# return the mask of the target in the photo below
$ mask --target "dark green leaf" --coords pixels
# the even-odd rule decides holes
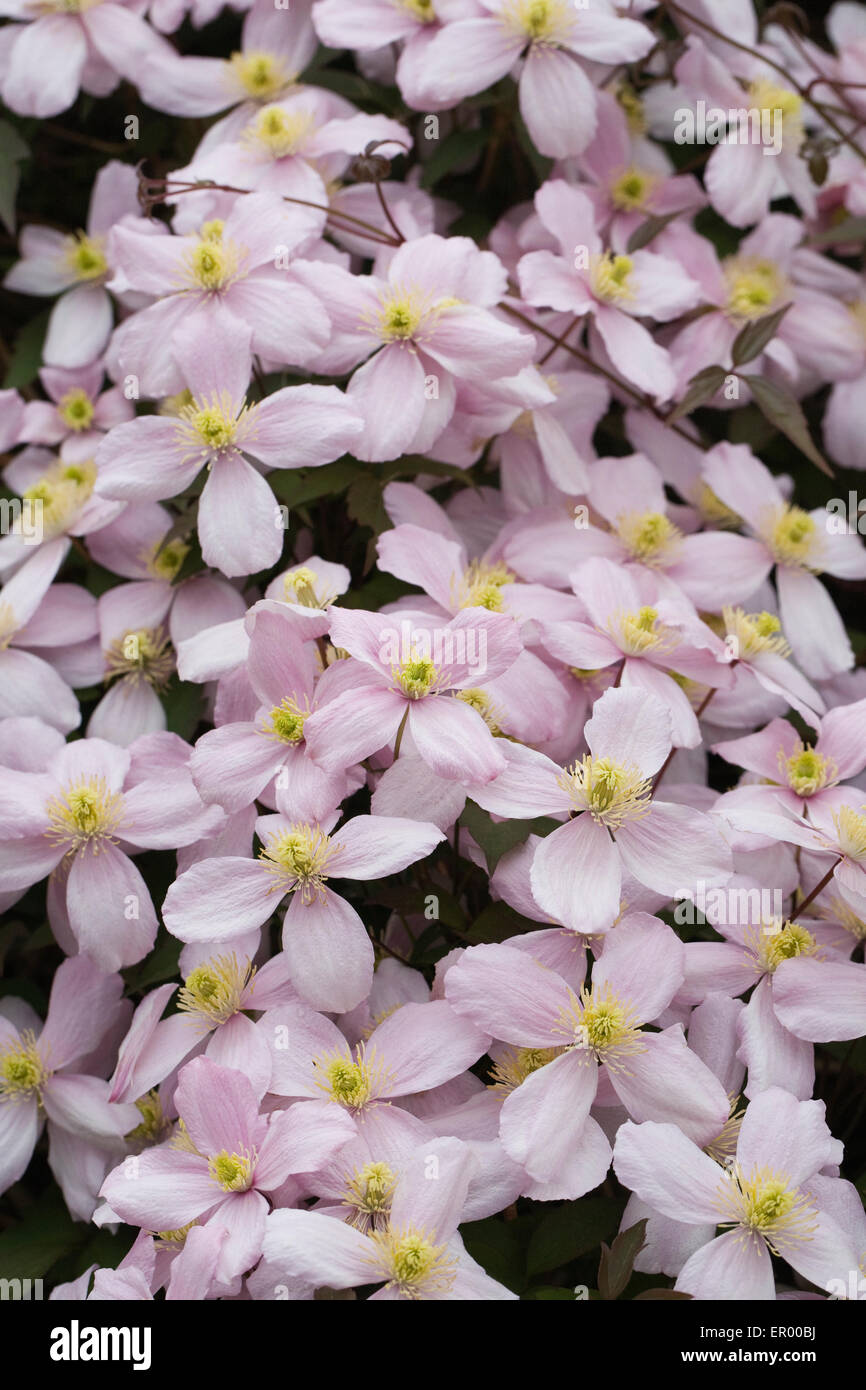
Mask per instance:
[[[437,144],[437,148],[423,165],[423,173],[421,179],[421,186],[426,189],[430,189],[444,176],[460,165],[468,163],[485,149],[489,140],[489,132],[483,129],[454,131]]]
[[[728,374],[727,369],[719,365],[711,365],[696,374],[689,380],[686,393],[667,418],[667,423],[671,424],[690,413],[713,398],[724,383]]]
[[[502,856],[517,845],[524,843],[531,833],[545,835],[557,827],[557,823],[545,817],[528,820],[513,819],[499,823],[494,822],[488,813],[471,801],[467,802],[461,817],[461,824],[468,829],[486,856],[488,871],[492,873]]]
[[[617,1299],[627,1286],[632,1274],[635,1259],[646,1243],[645,1237],[646,1233],[647,1219],[643,1218],[634,1225],[616,1237],[610,1248],[602,1242],[598,1278],[598,1287],[603,1299],[608,1300]]]
[[[765,377],[754,375],[744,375],[742,379],[748,384],[756,403],[767,418],[811,461],[830,477],[835,476],[832,469],[812,440],[803,411],[795,397],[783,387]]]
[[[732,361],[735,366],[743,365],[757,357],[777,333],[778,328],[786,314],[792,306],[790,302],[776,311],[744,326],[737,335],[732,346]]]
[[[636,1295],[634,1301],[650,1300],[655,1301],[663,1300],[668,1301],[691,1300],[692,1296],[690,1294],[662,1287],[657,1287],[646,1290]]]
[[[681,214],[677,212],[647,217],[634,231],[628,241],[626,249],[628,253],[635,252],[645,247],[673,220]]]
[[[9,367],[3,385],[4,389],[19,388],[29,385],[36,378],[39,368],[42,364],[42,348],[48,325],[50,310],[46,309],[38,314],[23,327],[16,338]]]
[[[562,1204],[546,1214],[531,1237],[527,1257],[527,1271],[530,1276],[553,1270],[594,1249],[605,1239],[613,1235],[621,1216],[621,1205],[608,1197],[587,1197],[575,1202]]]
[[[85,1223],[73,1221],[58,1190],[52,1189],[40,1198],[19,1223],[6,1230],[0,1237],[0,1278],[9,1279],[43,1278],[56,1262],[82,1245],[92,1234],[92,1228]]]

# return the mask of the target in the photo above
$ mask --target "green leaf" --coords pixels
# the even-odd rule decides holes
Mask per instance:
[[[557,823],[549,818],[542,817],[530,820],[513,819],[500,823],[495,823],[487,812],[468,799],[461,817],[461,823],[472,835],[486,856],[489,874],[493,872],[501,857],[514,847],[525,842],[529,835],[533,833],[544,836],[557,827]]]
[[[92,1228],[86,1223],[73,1221],[58,1190],[53,1188],[40,1197],[37,1203],[29,1209],[23,1219],[0,1235],[0,1278],[8,1279],[43,1278],[57,1261],[83,1245],[92,1235]]]
[[[188,741],[191,739],[201,719],[203,696],[203,686],[189,682],[182,682],[173,678],[163,697],[163,702],[166,713],[167,729]]]
[[[488,131],[483,129],[454,131],[441,141],[429,159],[423,165],[421,185],[424,189],[430,189],[443,177],[459,165],[467,163],[479,155],[486,147],[490,137]]]
[[[322,467],[310,470],[299,470],[285,469],[273,471],[269,476],[270,485],[278,501],[287,504],[290,508],[302,505],[325,496],[336,495],[344,491],[358,477],[368,476],[360,464],[353,460],[344,458]]]
[[[628,253],[636,252],[649,244],[671,221],[680,216],[679,211],[667,214],[649,216],[638,226],[629,238],[626,249]]]
[[[29,153],[28,147],[15,128],[9,122],[0,120],[0,219],[11,234],[15,235],[16,223],[15,205],[20,179],[19,163],[28,157]]]
[[[732,361],[735,366],[743,365],[757,357],[776,334],[779,326],[792,305],[788,303],[773,313],[745,325],[737,335],[732,346]]]
[[[830,477],[835,476],[831,467],[812,440],[805,417],[799,403],[793,395],[777,383],[759,375],[743,375],[741,379],[748,384],[756,403],[768,420],[798,448],[812,462]]]
[[[528,1300],[547,1301],[575,1301],[575,1296],[572,1290],[554,1286],[538,1286],[527,1291],[523,1297]]]
[[[15,341],[10,363],[3,385],[3,389],[18,388],[29,385],[36,377],[42,362],[42,350],[50,315],[50,309],[45,309],[28,322],[19,332]]]
[[[622,1205],[607,1197],[587,1197],[575,1202],[560,1205],[545,1215],[530,1239],[527,1257],[527,1271],[530,1276],[554,1270],[595,1249],[602,1241],[615,1233],[621,1215]]]
[[[459,1229],[469,1255],[480,1264],[487,1274],[515,1292],[521,1292],[525,1284],[523,1249],[517,1232],[512,1228],[517,1224],[493,1218],[468,1223]]]
[[[666,418],[666,423],[670,425],[713,398],[725,381],[728,374],[727,369],[719,365],[711,365],[691,377],[688,383],[686,393],[683,398]]]
[[[138,966],[123,972],[129,992],[140,992],[156,984],[179,978],[179,959],[182,943],[161,930],[155,947],[147,957]]]
[[[473,944],[485,944],[505,941],[511,937],[535,929],[538,924],[522,916],[503,901],[487,904],[465,933],[466,940]]]
[[[598,1285],[602,1298],[606,1300],[616,1300],[627,1286],[632,1275],[635,1258],[645,1246],[647,1219],[643,1218],[634,1225],[616,1237],[610,1248],[602,1242],[598,1278]]]
[[[362,526],[368,527],[376,535],[390,528],[390,522],[383,501],[383,486],[381,480],[372,474],[363,474],[354,481],[349,489],[346,505],[350,518]]]

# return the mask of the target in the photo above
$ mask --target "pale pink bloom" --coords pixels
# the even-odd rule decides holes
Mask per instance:
[[[348,652],[355,662],[345,673],[345,690],[327,702],[304,724],[309,755],[327,771],[339,771],[392,744],[402,727],[416,751],[439,777],[474,782],[488,781],[504,769],[504,758],[483,718],[461,694],[506,673],[523,651],[516,623],[506,615],[471,606],[446,623],[414,610],[390,614],[332,608],[330,630],[332,644]]]
[[[559,2],[538,12],[521,0],[481,0],[487,16],[448,23],[425,49],[423,75],[411,93],[423,108],[428,93],[437,105],[453,104],[496,83],[510,73],[521,58],[519,97],[521,113],[537,150],[548,156],[563,157],[580,153],[591,140],[596,128],[596,90],[581,62],[614,65],[644,57],[655,42],[649,28],[634,20],[620,17],[613,9],[597,3],[590,11]]]
[[[645,574],[600,557],[584,561],[572,575],[572,583],[586,610],[587,622],[535,620],[541,646],[568,667],[590,671],[619,666],[619,682],[623,688],[636,687],[654,695],[667,707],[671,717],[672,739],[675,747],[697,747],[701,741],[701,731],[690,702],[671,674],[676,673],[715,688],[732,684],[729,658],[723,644],[687,605],[675,602]]]
[[[13,389],[0,390],[0,448],[5,452],[19,442],[21,426],[24,418],[25,403],[17,390]]]
[[[731,46],[724,47],[724,55],[715,56],[698,36],[687,38],[687,49],[674,68],[676,80],[691,101],[700,97],[708,108],[737,113],[711,153],[703,176],[711,206],[735,227],[752,226],[766,216],[771,200],[791,196],[806,216],[814,215],[816,190],[806,161],[800,158],[800,147],[805,137],[804,123],[812,119],[811,107],[787,86],[778,70]],[[749,111],[761,112],[762,132],[757,138]]]
[[[673,261],[644,249],[625,256],[606,250],[597,228],[593,203],[585,192],[556,179],[548,181],[535,195],[535,207],[543,225],[552,238],[557,250],[533,250],[519,260],[518,275],[522,297],[528,304],[577,315],[591,315],[612,365],[624,378],[662,401],[674,393],[675,379],[669,355],[638,319],[651,318],[665,323],[696,307],[702,298],[701,286]]]
[[[289,205],[270,192],[238,196],[225,218],[204,224],[197,235],[151,235],[121,224],[113,228],[109,248],[115,270],[111,285],[116,292],[131,290],[153,297],[156,302],[132,315],[115,332],[111,348],[123,374],[134,374],[144,395],[160,396],[180,392],[187,384],[175,347],[181,325],[201,343],[208,340],[215,355],[236,359],[240,376],[250,350],[278,363],[311,364],[330,337],[328,316],[315,294],[298,282],[292,260],[297,253],[323,226],[324,213]]]
[[[804,819],[793,815],[780,806],[777,813],[729,804],[719,813],[734,829],[797,845],[825,858],[822,867],[826,873],[832,866],[832,874],[840,889],[862,898],[866,893],[866,793],[854,786],[838,786],[828,790],[819,803],[809,802]],[[826,863],[826,856],[833,856],[836,862],[831,866]]]
[[[776,983],[774,1002],[777,1015],[786,1028],[796,1036],[814,1042],[825,1042],[860,1038],[866,1031],[866,967],[862,963],[816,960],[804,955],[787,962]]]
[[[130,1004],[121,998],[124,983],[118,974],[105,974],[84,956],[63,962],[55,973],[44,1027],[29,1005],[9,995],[0,1006],[0,1191],[4,1191],[24,1175],[44,1123],[48,1124],[50,1166],[75,1219],[90,1221],[102,1176],[123,1151],[123,1136],[140,1122],[141,1116],[134,1105],[110,1103],[108,1083],[102,1079],[111,1066],[116,1047],[130,1016]]]
[[[816,576],[823,572],[845,579],[866,578],[866,552],[857,534],[831,533],[825,507],[808,512],[787,500],[770,470],[743,445],[718,444],[707,458],[704,471],[706,481],[721,501],[739,515],[763,547],[769,565],[774,564],[781,623],[800,666],[813,679],[825,679],[853,666],[853,654],[845,628],[829,594]]]
[[[12,524],[4,535],[0,536],[0,576],[9,573],[30,559],[38,547],[56,540],[61,543],[64,556],[69,550],[69,536],[85,536],[114,520],[123,510],[126,503],[104,499],[94,493],[98,470],[92,459],[79,462],[67,462],[38,446],[28,446],[16,455],[4,470],[3,477],[6,486],[21,497],[20,509],[12,514]]]
[[[365,431],[352,450],[359,459],[379,461],[430,449],[452,418],[456,402],[456,381],[461,378],[483,386],[516,375],[532,362],[534,339],[490,312],[500,301],[506,289],[506,272],[496,256],[478,248],[470,238],[428,235],[404,243],[390,261],[386,277],[353,275],[340,266],[308,261],[296,263],[295,272],[322,300],[332,320],[332,339],[318,359],[317,370],[340,373],[364,361],[349,383],[346,396],[364,414]],[[401,410],[393,410],[394,399],[401,400]]]
[[[192,1226],[183,1239],[160,1245],[146,1232],[140,1231],[129,1252],[114,1269],[92,1266],[75,1281],[54,1286],[48,1298],[64,1301],[148,1301],[164,1286],[166,1301],[202,1301],[215,1294],[231,1295],[234,1291],[230,1284],[216,1284],[216,1274],[221,1248],[229,1233],[215,1221],[204,1227]]]
[[[677,1221],[712,1229],[720,1225],[734,1228],[702,1245],[684,1264],[674,1287],[701,1300],[775,1300],[776,1292],[770,1253],[777,1253],[810,1282],[826,1288],[832,1278],[847,1281],[847,1271],[858,1268],[861,1253],[832,1215],[835,1193],[824,1195],[824,1187],[834,1188],[841,1180],[821,1178],[822,1170],[842,1159],[842,1145],[832,1137],[824,1121],[824,1102],[799,1101],[776,1086],[750,1102],[740,1130],[734,1163],[725,1170],[671,1123],[624,1124],[617,1136],[613,1163],[619,1179],[655,1209]]]
[[[94,96],[104,96],[114,90],[122,76],[135,83],[143,60],[149,55],[169,48],[142,17],[146,0],[93,0],[85,5],[70,7],[62,4],[50,5],[41,12],[25,0],[4,0],[4,17],[22,21],[4,42],[0,88],[4,102],[16,113],[45,119],[69,109],[81,89]]]
[[[65,555],[65,543],[59,539],[38,548],[0,589],[0,718],[31,715],[67,734],[81,722],[77,698],[52,663],[55,650],[91,639],[97,630],[95,598],[79,585],[52,583]]]
[[[112,273],[108,236],[111,230],[141,216],[137,195],[138,182],[133,166],[111,160],[99,172],[94,183],[85,231],[70,235],[42,226],[33,225],[23,228],[20,238],[22,257],[5,276],[4,286],[20,293],[52,297],[63,294],[52,310],[42,353],[45,364],[68,369],[86,367],[104,353],[113,325],[112,297],[105,286]],[[79,14],[51,14],[36,21],[18,41],[18,46],[45,25],[77,26],[82,19],[122,12],[115,3],[104,3]],[[47,80],[36,64],[40,85]]]
[[[632,134],[624,108],[612,93],[602,89],[595,94],[600,119],[594,139],[577,159],[581,172],[594,185],[583,189],[595,204],[597,224],[605,229],[614,250],[625,251],[630,237],[647,217],[669,217],[677,213],[694,214],[708,201],[699,182],[693,175],[675,173],[667,155],[660,145]]]
[[[427,855],[444,837],[438,828],[427,822],[374,816],[356,816],[334,831],[337,812],[321,824],[293,823],[281,815],[259,817],[256,829],[263,846],[256,860],[231,856],[205,860],[193,865],[170,886],[162,912],[169,932],[185,941],[220,945],[257,928],[271,917],[286,895],[291,895],[283,926],[283,947],[287,954],[291,981],[302,997],[315,1007],[341,1012],[353,1008],[368,994],[373,976],[374,951],[364,923],[352,905],[325,885],[329,877],[373,880],[399,871]],[[220,902],[219,914],[213,912],[213,902]]]
[[[529,459],[539,458],[549,479],[559,491],[573,497],[586,493],[588,482],[587,464],[596,457],[592,445],[592,433],[608,409],[610,392],[602,378],[587,373],[565,369],[544,377],[544,382],[554,395],[553,401],[516,412],[494,444],[493,455],[501,464],[504,493],[508,488],[509,473],[519,475],[530,466]],[[441,455],[441,439],[436,450]]]
[[[69,954],[79,950],[107,972],[139,962],[153,948],[158,922],[147,885],[126,850],[172,849],[200,838],[223,819],[220,810],[203,806],[185,768],[175,767],[146,779],[133,781],[131,752],[97,738],[84,738],[67,745],[54,756],[45,772],[6,772],[2,815],[4,843],[0,847],[0,889],[18,890],[51,875],[48,897],[49,920]]]
[[[83,462],[93,457],[100,440],[111,427],[134,418],[134,407],[118,386],[102,391],[104,369],[101,362],[97,361],[81,368],[71,369],[45,367],[40,370],[40,380],[51,402],[29,401],[25,404],[21,424],[16,442],[60,446],[60,457],[67,462]]]
[[[448,1000],[456,1010],[509,1046],[510,1052],[500,1057],[495,1076],[503,1098],[499,1131],[506,1152],[537,1181],[569,1186],[566,1195],[575,1199],[604,1180],[610,1160],[610,1147],[590,1113],[602,1076],[629,1113],[638,1119],[662,1114],[704,1144],[721,1131],[729,1112],[728,1098],[714,1074],[687,1048],[681,1032],[646,1033],[640,1025],[657,1020],[682,982],[683,946],[669,927],[644,913],[627,915],[605,941],[604,950],[593,966],[592,983],[574,987],[552,964],[531,958],[531,940],[523,951],[509,944],[471,947],[447,973],[445,987]],[[520,1059],[526,1049],[540,1050],[539,1065],[527,1067]]]
[[[584,934],[608,931],[620,914],[624,871],[654,891],[669,895],[700,878],[707,884],[725,883],[731,872],[730,852],[712,818],[685,806],[652,800],[652,779],[671,750],[670,715],[658,698],[639,689],[610,689],[596,702],[584,732],[590,752],[570,768],[563,769],[542,754],[511,745],[508,770],[485,787],[473,788],[472,797],[491,813],[512,817],[569,814],[570,820],[543,839],[536,852],[531,873],[532,892],[538,904],[564,925]]]
[[[208,472],[198,509],[198,532],[205,561],[231,577],[266,569],[278,561],[284,540],[283,517],[268,483],[244,455],[251,455],[263,468],[316,467],[332,461],[352,445],[363,427],[346,396],[335,387],[308,385],[284,388],[258,403],[246,404],[250,365],[248,330],[222,308],[216,311],[228,335],[211,340],[205,322],[193,319],[179,326],[174,333],[175,360],[192,394],[192,402],[179,417],[152,415],[140,417],[112,430],[97,450],[99,493],[125,500],[155,500],[174,496],[188,487],[204,467]]]
[[[319,657],[313,642],[301,640],[291,609],[281,607],[283,611],[253,610],[256,618],[245,668],[258,706],[253,721],[223,723],[199,738],[190,766],[199,793],[206,801],[221,804],[227,812],[239,811],[267,793],[283,816],[313,824],[326,821],[350,793],[353,782],[344,770],[329,774],[311,760],[305,746],[305,722],[326,699],[329,687],[342,684],[341,662],[319,674]]]
[[[669,349],[677,377],[677,395],[683,395],[689,378],[711,364],[731,367],[733,342],[744,328],[789,305],[775,332],[761,352],[744,367],[746,374],[780,376],[796,384],[804,372],[818,381],[849,379],[863,369],[864,335],[846,302],[860,293],[860,279],[852,271],[801,245],[803,224],[793,216],[772,213],[741,241],[735,253],[720,259],[711,241],[681,223],[665,229],[663,246],[701,286],[703,301],[713,308],[679,330]],[[713,400],[721,407],[729,404],[721,390]],[[746,399],[747,384],[740,381],[741,402]]]
[[[371,1284],[383,1284],[371,1300],[477,1301],[516,1300],[517,1295],[493,1279],[467,1254],[457,1228],[463,1217],[470,1182],[478,1162],[470,1147],[453,1138],[442,1138],[421,1145],[408,1160],[395,1181],[387,1225],[367,1235],[347,1223],[313,1211],[283,1209],[270,1213],[262,1247],[268,1267],[318,1286],[349,1288]],[[430,1181],[430,1158],[436,1161],[437,1180]]]
[[[173,1231],[193,1223],[227,1229],[229,1235],[221,1246],[216,1274],[225,1283],[249,1268],[260,1258],[268,1205],[267,1193],[279,1188],[292,1173],[313,1172],[354,1135],[356,1128],[348,1115],[324,1103],[298,1105],[270,1114],[260,1114],[258,1102],[248,1079],[239,1071],[199,1057],[183,1068],[175,1095],[186,1143],[182,1148],[165,1144],[147,1150],[111,1172],[100,1190],[112,1208],[124,1221],[151,1231]]]
[[[402,1107],[405,1097],[416,1097],[458,1079],[484,1054],[490,1038],[466,1019],[459,1017],[443,998],[425,1002],[409,1002],[378,1024],[365,1040],[352,1047],[334,1023],[304,1005],[283,1006],[265,1013],[258,1024],[272,1051],[271,1091],[278,1096],[315,1099],[324,1096],[356,1117],[360,1132],[372,1144],[390,1145],[418,1137],[418,1121]]]
[[[805,744],[789,721],[775,719],[762,730],[739,739],[715,744],[711,750],[760,780],[744,779],[739,786],[719,799],[715,808],[721,810],[730,804],[774,811],[781,806],[794,815],[802,815],[808,806],[832,799],[827,795],[840,782],[853,778],[866,767],[866,703],[865,699],[852,704],[836,706],[815,723],[818,735],[814,742]]]
[[[291,88],[316,51],[317,43],[310,17],[311,0],[293,0],[288,9],[276,9],[271,0],[255,0],[245,17],[239,50],[226,59],[179,55],[166,44],[141,64],[134,78],[145,101],[157,109],[181,116],[209,116],[228,107],[236,107],[224,121],[219,122],[221,140],[242,127],[260,103],[274,100]],[[221,6],[212,0],[198,0],[194,7],[198,25],[211,20]],[[157,27],[172,30],[179,24],[181,11],[165,16],[163,7],[173,0],[159,0],[162,17],[153,19]]]

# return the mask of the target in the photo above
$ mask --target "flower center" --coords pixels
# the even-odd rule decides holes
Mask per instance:
[[[777,121],[781,124],[780,136],[783,141],[787,137],[790,143],[798,146],[803,137],[802,98],[796,92],[779,86],[767,78],[760,78],[749,85],[749,106],[761,111],[770,123],[770,131],[775,134]]]
[[[778,757],[779,768],[789,787],[802,797],[809,797],[837,778],[838,770],[833,761],[819,754],[811,747],[798,743],[797,751],[786,757],[784,750],[779,750]]]
[[[563,1049],[559,1047],[534,1048],[508,1048],[504,1050],[492,1068],[492,1076],[491,1089],[508,1094],[517,1088],[530,1075],[544,1067],[562,1053]]]
[[[742,608],[725,606],[722,611],[726,634],[737,638],[739,657],[747,659],[762,651],[769,652],[786,657],[790,654],[790,647],[782,634],[780,621],[776,616],[766,611],[760,613],[746,614]]]
[[[593,256],[591,260],[590,281],[592,289],[597,298],[608,303],[618,303],[634,296],[628,282],[633,268],[633,261],[626,255],[616,254],[610,250]]]
[[[256,969],[247,958],[241,965],[233,953],[214,957],[192,971],[178,994],[178,1007],[209,1028],[222,1025],[241,1010],[244,995]]]
[[[585,756],[557,779],[579,810],[588,810],[596,822],[612,830],[618,829],[624,822],[645,817],[650,812],[652,788],[650,780],[645,779],[638,768],[615,763],[610,758]]]
[[[495,612],[503,611],[503,587],[513,582],[514,575],[502,564],[485,564],[479,561],[472,561],[465,571],[457,587],[457,603],[460,608],[476,606]]]
[[[143,1146],[151,1146],[162,1142],[169,1136],[173,1123],[164,1113],[159,1092],[153,1089],[134,1102],[142,1117],[141,1122],[124,1137],[128,1140],[140,1142]]]
[[[108,266],[103,239],[98,237],[90,237],[82,231],[67,238],[64,259],[75,278],[81,281],[90,281],[98,279],[106,273]]]
[[[574,22],[573,11],[565,0],[509,0],[501,7],[500,16],[507,26],[518,31],[533,41],[555,42],[571,32]]]
[[[92,493],[96,478],[96,468],[91,460],[75,464],[57,463],[22,494],[23,498],[40,516],[44,535],[48,538],[63,531],[80,510]]]
[[[735,256],[727,259],[723,267],[728,287],[727,312],[734,317],[747,320],[761,319],[776,307],[788,287],[786,277],[774,263],[768,260],[749,256]]]
[[[767,532],[766,539],[777,563],[798,568],[809,568],[809,557],[816,541],[818,528],[815,519],[801,507],[786,504],[763,529]]]
[[[399,5],[425,24],[435,23],[437,18],[432,0],[398,0]]]
[[[629,131],[633,135],[643,135],[646,131],[646,121],[642,99],[630,84],[623,82],[617,87],[615,95],[620,106],[626,115]]]
[[[247,1191],[252,1184],[253,1156],[246,1154],[240,1155],[235,1152],[230,1153],[224,1150],[208,1159],[208,1169],[210,1177],[226,1192]]]
[[[38,1049],[35,1035],[31,1030],[20,1034],[18,1039],[0,1051],[0,1101],[16,1102],[28,1099],[35,1095],[40,1101],[42,1087],[51,1074]]]
[[[284,575],[283,580],[283,588],[286,600],[304,607],[324,609],[335,595],[328,594],[325,598],[320,598],[315,587],[319,581],[319,575],[309,567],[302,566]]]
[[[643,606],[636,612],[617,612],[607,625],[607,630],[627,655],[639,656],[651,651],[657,651],[670,648],[677,643],[674,634],[659,623],[657,610],[649,606]]]
[[[428,1233],[413,1227],[404,1227],[397,1231],[375,1232],[369,1237],[376,1245],[384,1263],[392,1271],[388,1287],[396,1286],[404,1297],[418,1300],[426,1292],[445,1292],[452,1287],[456,1273],[456,1260],[448,1254],[445,1247],[434,1243],[435,1239]]]
[[[833,813],[833,821],[837,831],[840,847],[844,855],[856,861],[866,857],[866,813],[866,805],[862,806],[860,814],[851,807],[846,805]]]
[[[62,397],[57,407],[58,413],[65,424],[74,432],[85,431],[90,425],[94,415],[94,405],[87,393],[81,388],[73,388]]]
[[[302,711],[294,699],[284,698],[279,706],[274,707],[268,717],[269,721],[265,731],[278,741],[292,745],[302,742],[304,735],[304,725],[310,710]]]
[[[610,187],[610,195],[614,206],[625,211],[631,211],[643,208],[658,181],[658,176],[632,166],[614,179]]]
[[[631,1004],[615,995],[608,984],[581,989],[580,1001],[573,997],[571,1006],[560,1015],[556,1031],[564,1031],[569,1039],[568,1045],[577,1052],[592,1054],[612,1070],[621,1070],[626,1066],[628,1057],[645,1051],[645,1045]]]
[[[500,724],[500,715],[487,693],[482,688],[469,688],[455,692],[456,698],[467,704],[480,714],[491,733],[495,736],[500,736],[502,732]]]
[[[143,557],[149,573],[155,577],[169,582],[174,579],[180,570],[186,557],[189,553],[190,547],[177,539],[164,544],[158,543]]]
[[[353,1059],[348,1049],[313,1059],[313,1066],[319,1074],[317,1085],[325,1092],[329,1099],[349,1109],[360,1110],[373,1098],[382,1081],[382,1068],[377,1064],[374,1052],[368,1058],[364,1044],[360,1044],[357,1050],[357,1058]]]
[[[719,1190],[718,1205],[724,1217],[719,1224],[725,1226],[740,1226],[754,1235],[763,1237],[773,1252],[781,1255],[812,1237],[816,1227],[817,1212],[812,1202],[793,1185],[787,1176],[767,1169],[757,1169],[747,1178],[738,1165],[734,1165]]]
[[[119,677],[134,684],[146,683],[159,692],[167,687],[175,667],[174,656],[169,637],[163,627],[127,631],[123,636],[113,641],[105,653],[106,661],[105,683]]]
[[[615,531],[624,546],[632,557],[639,562],[650,567],[657,567],[670,561],[678,548],[683,534],[663,513],[649,512],[644,513],[630,512],[621,514],[617,519]]]
[[[188,405],[181,408],[177,428],[177,436],[180,443],[188,446],[182,461],[199,456],[204,460],[235,444],[241,435],[248,433],[253,407],[247,407],[245,400],[238,411],[229,393],[225,391],[210,398],[196,398]]]
[[[434,687],[439,674],[432,660],[425,656],[412,659],[398,667],[392,668],[392,675],[396,684],[403,693],[414,699],[422,698],[428,695]]]
[[[257,51],[249,53],[235,52],[229,60],[235,75],[241,84],[251,97],[261,100],[270,100],[291,83],[292,77],[287,71],[280,59],[269,53]]]
[[[68,786],[62,794],[49,800],[46,804],[50,827],[43,833],[57,844],[66,844],[72,853],[90,846],[96,852],[102,839],[109,839],[121,818],[123,810],[123,796],[110,790],[102,777],[93,777]]]
[[[817,941],[806,928],[798,924],[776,918],[772,918],[760,926],[753,934],[749,934],[749,944],[754,946],[760,966],[768,973],[773,974],[781,962],[803,955],[814,956],[818,949]]]
[[[389,1211],[397,1177],[386,1162],[370,1162],[355,1171],[353,1176],[348,1182],[342,1204],[354,1209],[350,1218],[351,1224],[365,1231],[380,1217]]]
[[[698,498],[698,506],[705,520],[719,527],[732,528],[737,528],[741,521],[740,516],[720,500],[707,483],[701,482]]]
[[[259,856],[276,878],[275,889],[283,893],[298,891],[306,904],[315,897],[324,897],[324,887],[327,877],[324,871],[329,860],[340,847],[317,827],[299,823],[290,829],[271,838]]]
[[[223,240],[223,222],[216,219],[206,223],[201,227],[199,238],[186,252],[184,258],[193,289],[213,292],[224,289],[240,275],[241,269],[242,250],[235,242]]]
[[[270,105],[262,108],[255,120],[245,133],[245,138],[263,147],[276,159],[295,153],[313,126],[313,117],[308,111],[288,112],[278,105]]]

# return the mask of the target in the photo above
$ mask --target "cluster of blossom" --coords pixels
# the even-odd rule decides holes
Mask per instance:
[[[6,288],[52,299],[38,398],[0,392],[8,520],[0,545],[0,903],[5,910],[43,882],[51,933],[62,951],[45,1020],[20,996],[0,1000],[0,1192],[22,1179],[46,1128],[49,1165],[73,1218],[136,1233],[126,1258],[53,1290],[60,1299],[309,1299],[325,1288],[389,1299],[515,1299],[466,1250],[459,1228],[515,1207],[625,1191],[621,1230],[647,1222],[634,1269],[697,1299],[828,1297],[866,1259],[866,1214],[815,1090],[815,1046],[866,1035],[866,682],[833,597],[866,574],[859,528],[798,504],[792,478],[772,472],[746,442],[707,442],[689,414],[709,405],[727,428],[749,406],[822,461],[797,404],[826,390],[821,442],[833,464],[858,468],[866,456],[866,288],[843,225],[866,208],[866,155],[855,139],[866,109],[866,7],[840,3],[830,14],[831,53],[777,23],[760,33],[748,0],[572,4],[559,0],[237,0],[243,38],[227,59],[181,55],[167,34],[214,20],[219,0],[98,0],[39,5],[10,0],[0,38],[0,95],[14,113],[48,118],[130,81],[150,108],[179,117],[214,117],[189,163],[149,190],[168,215],[147,216],[133,164],[109,160],[95,182],[86,231],[24,226]],[[482,246],[449,230],[460,210],[424,186],[425,139],[493,85],[549,166],[532,201],[510,208]],[[358,476],[383,483],[367,574],[354,575],[280,499],[347,456]],[[359,71],[396,91],[402,116],[367,113],[317,81],[319,46],[353,50]],[[675,112],[708,102],[735,115],[696,178],[671,160]],[[167,729],[166,690],[178,680],[196,688],[208,721],[191,743]],[[180,943],[179,978],[129,991],[161,932]],[[463,889],[482,874],[504,929],[473,932]],[[169,891],[150,885],[138,859],[149,851],[177,854]],[[740,138],[751,109],[781,122],[776,147]],[[707,209],[736,236],[728,255],[695,222]],[[97,596],[67,570],[81,556],[108,577]],[[447,899],[456,905],[429,958],[418,946]],[[395,889],[403,895],[381,931],[363,913]],[[596,430],[613,420],[622,447],[600,458]]]

